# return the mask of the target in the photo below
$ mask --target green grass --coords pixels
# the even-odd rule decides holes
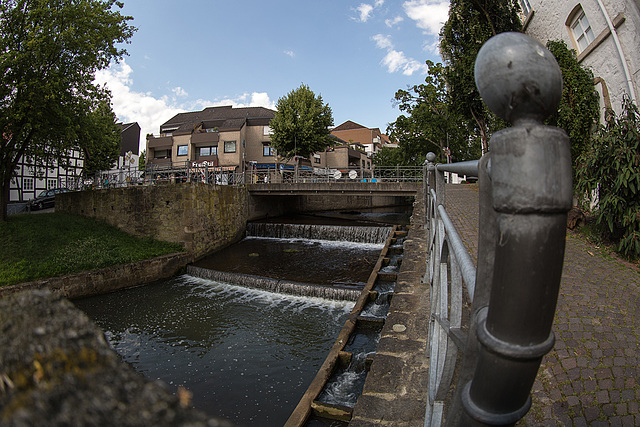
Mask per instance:
[[[0,286],[53,277],[138,261],[176,252],[182,252],[183,248],[177,244],[135,237],[105,223],[92,219],[60,213],[11,216],[6,223],[0,222]]]

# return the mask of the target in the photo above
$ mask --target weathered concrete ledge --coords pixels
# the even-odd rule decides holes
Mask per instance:
[[[55,425],[174,426],[178,425],[201,426],[232,426],[226,421],[214,419],[189,407],[190,393],[182,388],[175,397],[160,381],[150,382],[123,362],[109,346],[102,333],[88,317],[67,300],[43,290],[20,292],[0,300],[0,403],[0,426]]]
[[[428,358],[426,354],[430,305],[430,289],[428,284],[423,284],[422,279],[425,273],[428,240],[427,231],[423,228],[425,211],[422,193],[416,196],[409,232],[404,244],[404,254],[388,316],[382,330],[379,344],[366,380],[363,392],[354,409],[350,427],[389,426],[423,427],[427,402],[427,386]]]
[[[112,292],[121,289],[140,286],[173,276],[181,269],[185,267],[191,258],[189,253],[175,253],[146,260],[63,276],[51,278],[8,286],[0,287],[0,299],[15,293],[26,290],[47,290],[70,299]]]

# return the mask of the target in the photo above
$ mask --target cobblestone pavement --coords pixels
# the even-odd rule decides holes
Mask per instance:
[[[528,426],[640,426],[640,371],[638,367],[640,355],[640,272],[638,268],[615,257],[607,251],[587,242],[581,235],[568,230],[563,273],[553,330],[556,336],[555,348],[543,359],[532,393],[533,407],[519,425]],[[478,205],[478,186],[447,185],[446,206],[464,241],[475,260],[477,249]]]

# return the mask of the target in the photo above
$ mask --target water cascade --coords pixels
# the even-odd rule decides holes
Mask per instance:
[[[340,241],[345,241],[359,243],[384,244],[388,237],[391,231],[391,227],[376,227],[323,225],[307,224],[262,223],[249,223],[247,226],[247,235],[257,237],[321,240]]]
[[[353,301],[357,300],[361,293],[361,289],[352,289],[336,287],[318,285],[282,280],[261,276],[213,270],[190,265],[187,268],[187,273],[192,276],[220,282],[227,283],[250,288],[291,295],[315,297],[334,300],[344,300]]]
[[[362,393],[369,367],[376,351],[380,336],[389,308],[402,259],[403,242],[408,232],[394,228],[393,233],[386,243],[377,266],[353,310],[333,348],[319,372],[288,421],[288,426],[344,426],[349,422],[357,400]]]

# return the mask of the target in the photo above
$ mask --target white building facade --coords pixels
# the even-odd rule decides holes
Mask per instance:
[[[67,153],[62,163],[55,160],[47,161],[43,162],[43,166],[37,166],[35,161],[25,156],[21,157],[16,167],[16,172],[11,181],[10,192],[10,202],[21,202],[33,199],[43,191],[56,188],[64,187],[73,188],[78,182],[82,174],[84,162],[84,156],[81,150],[77,149],[71,149]]]
[[[520,0],[523,12],[525,33],[545,44],[549,40],[561,40],[577,52],[580,64],[593,72],[597,89],[600,95],[601,116],[603,119],[605,109],[610,106],[616,113],[620,113],[624,95],[629,96],[637,105],[640,92],[640,0]]]

